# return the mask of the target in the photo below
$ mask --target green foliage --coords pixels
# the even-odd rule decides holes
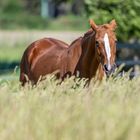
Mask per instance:
[[[75,0],[52,0],[54,3],[59,4],[63,2],[73,2]]]
[[[33,12],[35,11],[29,6],[25,6],[28,5],[26,1],[18,0],[1,0],[0,3],[1,7],[0,12],[0,28],[3,29],[17,29],[15,28],[21,29],[28,28],[32,29],[34,28],[38,29],[42,29],[46,27],[47,23],[47,20],[42,19],[39,15],[35,13],[35,15]],[[33,11],[32,14],[30,10],[31,10]]]
[[[120,41],[127,41],[130,39],[139,39],[140,37],[140,19],[139,14],[140,4],[140,0],[105,0],[107,1],[101,0],[85,0],[85,4],[87,16],[90,18],[94,19],[98,24],[102,24],[108,22],[113,19],[114,19],[117,21],[118,27],[118,37]]]
[[[77,30],[83,30],[87,28],[87,24],[85,23],[84,22],[85,19],[77,16],[68,15],[61,17],[56,18],[58,19],[42,19],[40,15],[40,8],[41,0],[1,0],[0,3],[1,8],[0,9],[0,29],[38,29],[65,30],[72,30],[70,29]],[[58,1],[54,1],[57,6],[62,2],[67,2],[67,0],[64,0],[66,1],[60,0],[56,0]],[[68,1],[72,3],[75,1],[71,0],[68,0]],[[63,26],[66,25],[68,26]],[[59,4],[56,4],[57,3]]]
[[[88,25],[84,22],[87,21],[87,18],[78,16],[70,15],[65,15],[67,16],[62,16],[56,19],[53,19],[49,21],[48,28],[51,30],[63,30],[61,31],[68,30],[78,31],[82,30],[81,31],[85,30],[85,32],[88,28]]]
[[[15,13],[0,13],[0,28],[5,29],[44,29],[47,25],[48,21],[47,23],[47,20],[43,19],[39,16],[35,15],[32,15],[26,12],[19,12]]]
[[[119,78],[115,80],[103,81],[100,85],[91,83],[90,87],[84,87],[85,80],[79,80],[78,77],[75,81],[73,78],[67,79],[61,84],[52,77],[48,76],[46,80],[38,84],[38,86],[33,88],[29,85],[24,88],[19,87],[18,79],[9,81],[11,80],[0,81],[0,113],[1,111],[0,120],[0,135],[2,140],[27,140],[31,139],[36,140],[87,140],[99,140],[97,139],[104,140],[139,140],[140,134],[140,91],[140,78],[130,80],[129,81],[127,77],[123,78]]]
[[[54,30],[74,30],[72,31],[85,30],[85,32],[88,28],[88,26],[85,21],[87,21],[87,18],[83,17],[70,15],[62,16],[56,19],[43,19],[39,16],[32,15],[25,12],[24,14],[24,12],[20,14],[19,13],[15,14],[9,14],[11,13],[5,14],[0,14],[0,29],[7,29],[11,30],[18,29],[24,30],[22,29],[32,29],[41,30],[45,29]],[[64,26],[65,25],[67,26]]]
[[[1,7],[0,12],[6,12],[15,13],[20,11],[23,10],[23,4],[22,0],[1,0],[0,3]]]

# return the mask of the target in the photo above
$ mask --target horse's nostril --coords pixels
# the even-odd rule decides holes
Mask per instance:
[[[107,65],[105,63],[104,67],[105,71],[108,71]]]

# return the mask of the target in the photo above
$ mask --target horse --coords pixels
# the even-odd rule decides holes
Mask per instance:
[[[50,73],[56,72],[55,73],[57,77],[57,78],[61,78],[62,80],[68,75],[77,75],[77,72],[80,78],[85,78],[89,79],[89,81],[93,78],[100,80],[106,75],[107,77],[109,76],[115,71],[116,67],[115,61],[116,57],[116,44],[117,38],[116,40],[115,30],[117,25],[114,19],[110,23],[101,25],[96,25],[94,21],[90,19],[90,24],[91,28],[85,33],[83,37],[79,37],[79,38],[75,40],[69,45],[61,41],[60,41],[53,39],[47,38],[36,41],[29,46],[25,51],[21,61],[20,68],[21,69],[20,76],[20,80],[23,86],[27,81],[26,75],[29,79],[29,80],[36,84],[40,76],[44,76]]]
[[[114,19],[108,24],[98,25],[97,26],[93,20],[90,20],[90,24],[91,28],[85,33],[83,37],[78,39],[73,42],[72,43],[68,49],[71,54],[73,54],[69,60],[70,60],[76,56],[74,55],[77,55],[74,49],[72,48],[77,48],[77,52],[80,52],[77,65],[76,66],[73,74],[76,75],[77,71],[79,73],[79,77],[82,78],[86,78],[90,81],[93,77],[98,80],[102,80],[105,75],[108,77],[115,71],[116,67],[115,61],[116,57],[116,47],[117,39],[115,34],[115,30],[117,26],[117,25]],[[80,44],[80,46],[76,45],[79,44]]]
[[[21,59],[20,66],[20,76],[19,80],[20,80],[22,86],[23,86],[30,81],[33,85],[37,83],[40,77],[42,77],[53,72],[57,74],[56,75],[58,78],[65,74],[65,70],[67,66],[67,65],[65,62],[65,55],[64,55],[66,51],[69,46],[68,44],[62,41],[52,38],[42,38],[30,44],[25,50]]]

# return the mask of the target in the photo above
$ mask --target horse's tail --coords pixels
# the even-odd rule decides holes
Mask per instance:
[[[30,63],[29,65],[28,59],[27,52],[25,51],[22,57],[20,65],[20,80],[19,78],[20,81],[22,86],[26,85],[24,84],[27,83],[29,81],[30,77],[30,72],[29,67],[30,69]]]

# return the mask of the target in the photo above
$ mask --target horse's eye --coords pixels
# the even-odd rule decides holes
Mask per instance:
[[[96,43],[96,47],[99,47],[99,42],[98,41],[94,42]]]

